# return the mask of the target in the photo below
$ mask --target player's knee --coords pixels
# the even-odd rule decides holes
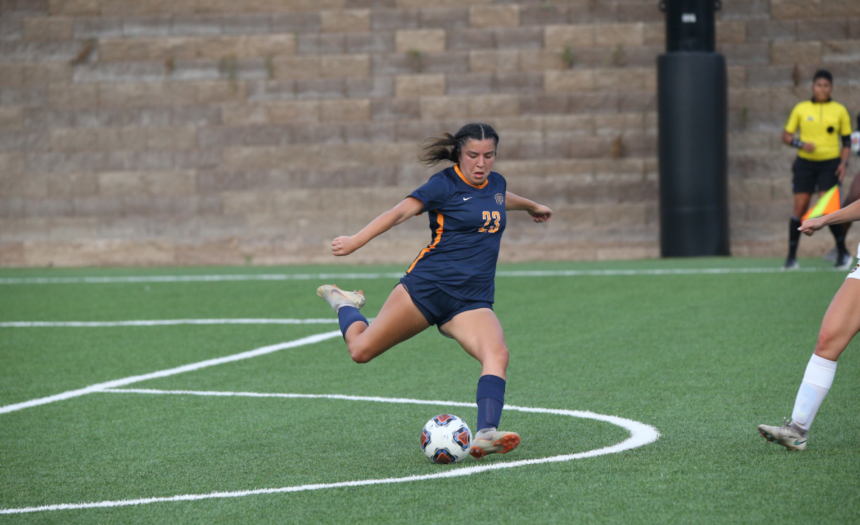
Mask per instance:
[[[826,326],[822,326],[819,332],[816,347],[816,354],[820,351],[825,352],[832,349],[833,346],[836,339],[836,335],[835,331]]]
[[[367,363],[373,359],[374,353],[370,351],[371,349],[367,347],[367,345],[360,342],[354,342],[347,345],[350,356],[354,362],[361,364]]]
[[[373,356],[370,354],[359,349],[354,349],[350,347],[349,350],[350,356],[355,363],[362,364],[367,363],[372,360]]]
[[[508,350],[506,346],[500,346],[492,349],[490,353],[491,358],[496,362],[496,364],[506,369],[508,365],[509,361],[509,354]]]

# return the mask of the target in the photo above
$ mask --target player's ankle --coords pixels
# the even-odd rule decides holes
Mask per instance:
[[[475,435],[475,439],[486,439],[492,437],[493,433],[497,430],[495,427],[490,427],[479,430]]]
[[[808,433],[808,429],[805,429],[801,427],[798,423],[794,422],[792,422],[789,426],[799,434],[803,437],[806,437]]]

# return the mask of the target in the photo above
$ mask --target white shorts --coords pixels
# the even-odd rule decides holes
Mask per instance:
[[[857,262],[850,271],[846,278],[851,278],[860,280],[860,260]],[[858,250],[857,254],[860,258],[860,245],[858,245]]]

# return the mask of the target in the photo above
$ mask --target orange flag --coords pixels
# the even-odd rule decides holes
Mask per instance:
[[[841,209],[841,193],[839,185],[835,185],[821,197],[819,199],[815,206],[808,210],[806,214],[803,216],[802,220],[817,218],[827,214],[832,213]]]

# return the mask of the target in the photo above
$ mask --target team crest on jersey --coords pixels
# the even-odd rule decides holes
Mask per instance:
[[[500,193],[499,193],[495,195],[495,201],[496,201],[498,205],[502,205],[504,202],[504,194]]]
[[[814,121],[814,117],[813,116],[809,116],[808,115],[807,120],[811,122]]]
[[[855,272],[859,269],[860,269],[860,260],[858,260],[858,262],[854,267],[849,273],[850,274],[854,273]]]

